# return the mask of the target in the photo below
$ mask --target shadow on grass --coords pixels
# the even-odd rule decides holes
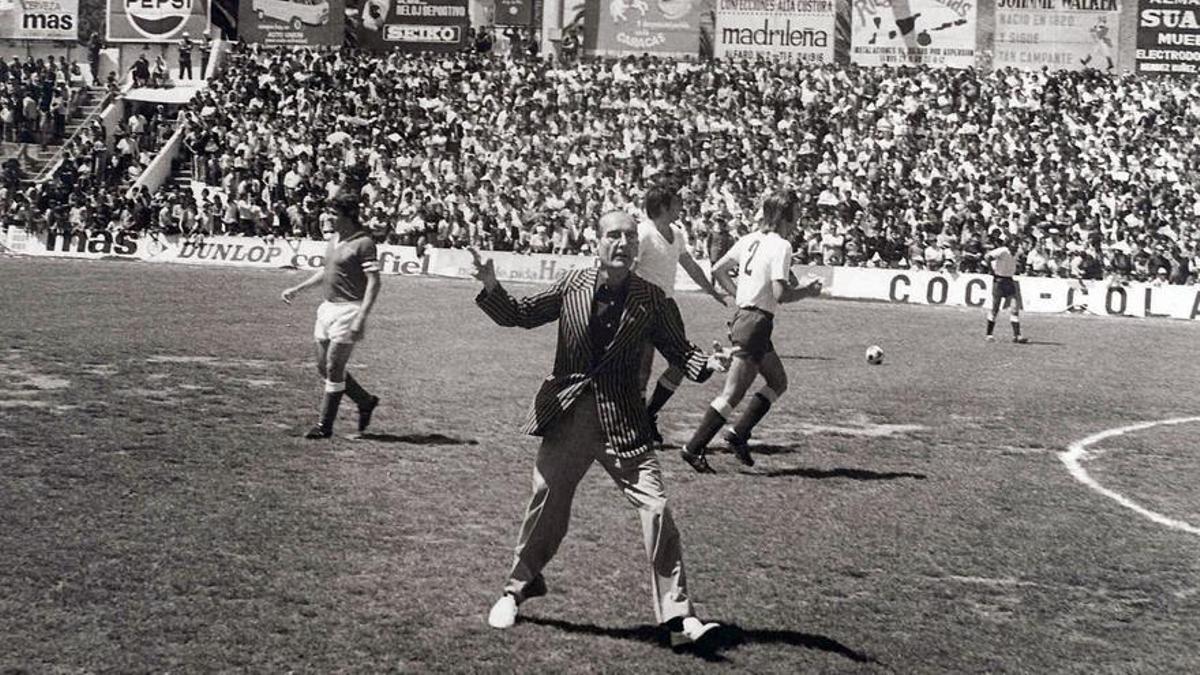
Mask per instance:
[[[1066,346],[1065,343],[1045,340],[1030,340],[1022,346],[1046,346],[1061,347]]]
[[[798,354],[794,355],[778,355],[781,360],[801,360],[824,361],[832,361],[837,360],[831,357],[812,355],[805,355]]]
[[[926,474],[907,472],[880,472],[864,469],[845,468],[821,469],[806,467],[790,467],[792,468],[772,469],[761,472],[742,471],[748,475],[759,475],[767,477],[799,477],[815,479],[842,478],[864,481],[891,480],[907,478],[919,480],[923,480],[927,478]]]
[[[876,659],[826,636],[787,630],[765,629],[747,629],[735,624],[725,624],[709,632],[702,641],[676,650],[681,653],[690,654],[708,661],[720,662],[729,660],[721,653],[751,643],[784,645],[828,652],[858,663],[879,663]],[[519,617],[519,622],[559,629],[565,632],[641,642],[669,647],[669,635],[662,627],[646,624],[630,627],[610,627],[531,616]]]
[[[478,441],[471,439],[460,439],[437,433],[396,434],[367,432],[358,436],[356,440],[381,442],[386,443],[402,443],[433,446],[448,445],[478,445]]]

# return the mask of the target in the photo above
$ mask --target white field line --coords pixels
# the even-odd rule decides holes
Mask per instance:
[[[1200,528],[1183,521],[1171,518],[1147,509],[1124,496],[1099,484],[1082,466],[1082,462],[1089,457],[1087,448],[1106,439],[1159,426],[1175,425],[1200,421],[1200,417],[1186,417],[1146,422],[1105,430],[1073,443],[1059,456],[1073,477],[1091,489],[1115,501],[1123,506],[1156,523],[1178,530],[1200,536]]]

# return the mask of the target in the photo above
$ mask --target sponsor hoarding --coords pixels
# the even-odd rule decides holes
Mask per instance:
[[[359,9],[349,8],[346,13],[351,33],[358,48],[379,51],[392,49],[409,52],[454,52],[466,46],[470,22],[468,12],[467,0],[366,0]]]
[[[1025,311],[1039,313],[1084,312],[1101,316],[1156,317],[1192,320],[1200,317],[1200,289],[1193,286],[1135,284],[1113,285],[1105,282],[1043,277],[1018,277]],[[875,300],[894,303],[938,305],[985,308],[990,301],[992,277],[988,275],[968,274],[953,275],[935,272],[839,267],[833,269],[832,283],[828,286],[831,296],[838,298]]]
[[[1056,70],[1094,68],[1110,71],[1117,67],[1119,38],[1120,8],[1117,0],[997,0],[993,60],[994,67],[1013,67],[1023,69],[1040,69],[1044,66]]]
[[[597,15],[595,54],[614,56],[649,54],[681,58],[698,56],[700,36],[700,0],[607,0],[599,4]]]
[[[345,0],[241,0],[239,7],[239,38],[245,42],[272,45],[341,45],[344,39]]]
[[[1135,57],[1136,71],[1147,73],[1179,73],[1192,74],[1200,72],[1200,0],[1140,0],[1138,4],[1138,22]]]
[[[762,55],[798,61],[832,63],[834,59],[835,8],[833,0],[717,0],[714,33],[714,55],[718,58],[751,58]]]
[[[534,5],[533,0],[495,0],[494,22],[495,26],[515,26],[524,27],[534,25]]]
[[[78,40],[78,23],[79,19],[78,0],[0,0],[0,39],[43,40],[55,40],[74,41]]]
[[[174,42],[180,40],[186,31],[193,39],[201,36],[209,31],[209,0],[107,0],[107,37],[108,41],[145,42]]]
[[[850,60],[856,64],[872,66],[924,65],[963,68],[976,66],[977,7],[975,0],[934,0],[918,3],[901,0],[859,0],[851,4],[851,39]]]

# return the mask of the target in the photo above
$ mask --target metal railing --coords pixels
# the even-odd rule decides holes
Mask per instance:
[[[106,90],[96,107],[80,124],[70,138],[60,145],[45,167],[34,177],[33,181],[40,184],[46,182],[55,174],[62,163],[64,154],[67,148],[71,146],[81,133],[87,129],[93,121],[100,117],[113,98],[113,92]]]

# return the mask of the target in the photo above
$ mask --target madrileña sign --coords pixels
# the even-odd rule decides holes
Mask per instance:
[[[714,55],[718,58],[749,58],[765,55],[797,61],[832,63],[834,58],[834,39],[835,13],[833,0],[717,0],[714,36]]]

